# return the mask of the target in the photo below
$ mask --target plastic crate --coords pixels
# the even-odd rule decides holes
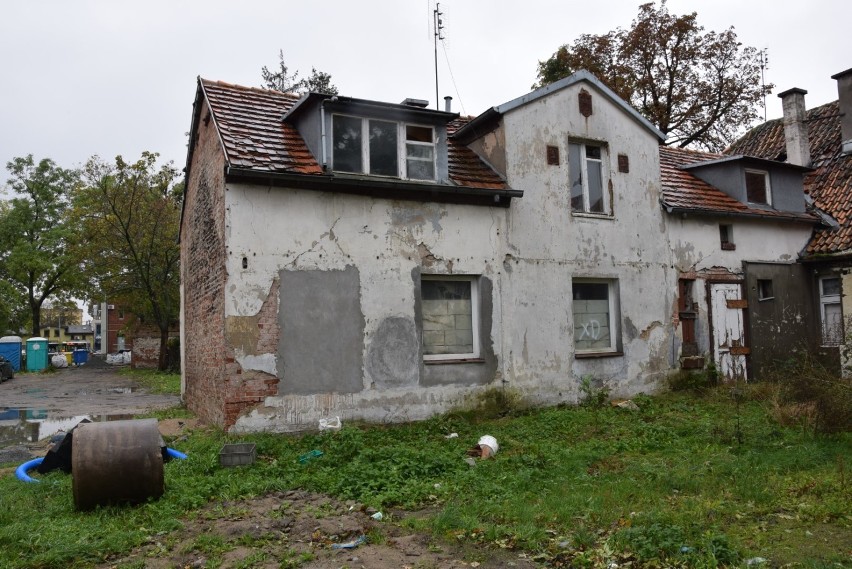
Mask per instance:
[[[220,465],[224,467],[229,467],[247,465],[254,463],[256,456],[256,445],[252,443],[242,443],[238,444],[230,444],[224,445],[219,454]]]

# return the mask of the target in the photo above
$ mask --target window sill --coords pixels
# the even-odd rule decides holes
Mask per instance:
[[[575,352],[574,357],[576,359],[592,359],[612,357],[621,357],[625,354],[620,351],[615,351],[613,352]]]
[[[571,214],[574,217],[594,219],[600,219],[613,220],[615,219],[613,214],[599,213],[580,212],[572,211]]]
[[[424,365],[433,365],[456,364],[479,363],[485,363],[485,360],[481,358],[463,358],[453,359],[447,358],[449,359],[434,359],[424,360]]]

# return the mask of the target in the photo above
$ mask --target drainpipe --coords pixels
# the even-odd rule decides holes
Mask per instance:
[[[323,99],[320,103],[321,129],[321,166],[324,172],[327,172],[328,168],[327,146],[326,141],[327,136],[326,131],[326,125],[324,105],[328,99]],[[337,96],[332,96],[330,100],[334,102],[338,100]]]

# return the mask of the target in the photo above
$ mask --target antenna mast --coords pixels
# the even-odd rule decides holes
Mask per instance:
[[[438,79],[438,57],[437,46],[438,40],[444,40],[443,31],[443,23],[442,18],[443,14],[440,10],[440,4],[436,2],[436,7],[433,12],[434,45],[435,78],[436,110],[440,110]]]
[[[765,48],[759,52],[761,72],[761,82],[763,95],[764,117],[764,123],[767,119],[767,109],[766,100],[767,90],[765,80],[765,70],[769,69],[768,48]]]

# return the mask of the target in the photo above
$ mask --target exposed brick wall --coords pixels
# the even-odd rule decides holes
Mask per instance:
[[[232,359],[227,365],[229,374],[225,402],[225,428],[233,426],[241,413],[258,405],[267,397],[278,394],[279,377],[264,372],[253,370],[242,370],[237,362]],[[280,327],[278,322],[279,284],[276,279],[257,316],[258,337],[254,352],[258,354],[277,353],[280,335]]]
[[[130,322],[131,314],[123,309],[121,305],[109,305],[115,307],[107,310],[107,352],[115,352],[119,349],[118,340],[119,331],[125,336],[124,349],[133,349],[133,341],[125,327]]]
[[[227,353],[224,330],[224,288],[227,276],[226,272],[224,155],[213,122],[204,118],[210,116],[206,102],[202,101],[196,134],[197,138],[187,183],[181,233],[181,277],[184,288],[184,303],[182,316],[184,320],[184,358],[185,388],[184,399],[188,407],[205,422],[225,426],[225,406],[226,378],[235,372],[232,354]]]

